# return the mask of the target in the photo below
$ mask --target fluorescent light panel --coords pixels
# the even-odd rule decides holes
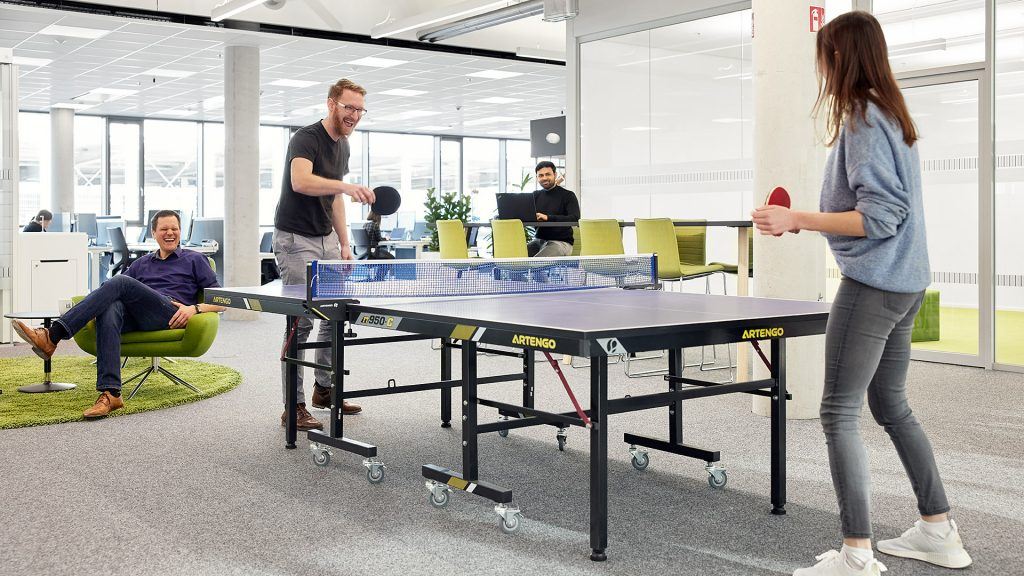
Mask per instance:
[[[45,66],[52,63],[53,59],[37,58],[18,56],[13,56],[13,63],[20,66],[33,67],[38,67]]]
[[[494,104],[507,104],[524,101],[517,98],[497,97],[491,97],[489,98],[479,99],[475,102]]]
[[[372,57],[364,57],[364,58],[348,62],[349,65],[358,66],[363,66],[379,68],[387,68],[407,63],[409,61]]]
[[[523,73],[500,70],[485,70],[466,74],[466,76],[471,77],[494,79],[505,79],[523,75]]]
[[[57,25],[53,24],[39,31],[38,34],[54,36],[83,38],[86,39],[96,39],[104,36],[110,33],[110,31],[101,29],[78,27]]]
[[[378,93],[384,95],[393,96],[410,97],[422,95],[427,93],[426,91],[405,89],[393,89],[385,91]]]
[[[151,76],[173,78],[185,78],[191,76],[197,72],[162,68],[154,68],[144,72],[144,75]]]
[[[273,86],[297,88],[308,88],[320,84],[320,81],[308,81],[289,79],[278,79],[280,80],[275,80],[269,83],[269,85]]]
[[[229,18],[263,3],[264,0],[226,0],[213,8],[211,12],[211,20],[217,22]]]
[[[158,115],[170,116],[181,117],[185,117],[194,115],[198,112],[193,110],[175,109],[166,109],[155,113]]]

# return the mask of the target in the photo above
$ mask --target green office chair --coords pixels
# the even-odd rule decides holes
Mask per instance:
[[[130,357],[150,357],[151,363],[145,370],[122,382],[124,386],[137,379],[141,379],[125,400],[131,400],[152,373],[158,371],[174,383],[184,386],[195,392],[200,392],[196,387],[161,366],[160,360],[176,357],[201,357],[211,346],[218,331],[220,314],[211,312],[192,315],[184,329],[175,329],[129,332],[121,335],[121,356],[125,358],[122,368]],[[95,318],[73,336],[80,349],[96,357]],[[72,299],[75,304],[83,300],[85,296],[79,296]],[[211,268],[216,269],[214,261],[208,258]],[[202,293],[198,301],[202,302]]]
[[[620,223],[615,219],[581,219],[579,223],[580,232],[581,256],[608,255],[624,255]]]
[[[748,277],[752,279],[753,275],[754,254],[753,247],[753,230],[748,230]],[[725,274],[738,274],[738,265],[734,264],[717,262],[713,262],[709,265],[715,265],[723,267],[723,291],[727,294],[725,287]]]
[[[517,219],[496,219],[491,221],[492,234],[494,245],[494,258],[528,258],[525,229],[521,220]]]
[[[437,227],[440,251],[440,257],[443,259],[469,259],[467,240],[464,226],[462,220],[439,220],[435,222]]]
[[[581,235],[580,231],[579,226],[573,226],[572,229],[574,241],[572,251],[570,255],[575,257],[581,255],[582,244]]]

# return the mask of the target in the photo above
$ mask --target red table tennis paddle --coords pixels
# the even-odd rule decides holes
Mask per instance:
[[[780,186],[773,189],[766,198],[764,205],[774,205],[787,208],[791,208],[791,199],[787,190]],[[783,234],[775,234],[776,237],[781,237]]]
[[[395,213],[401,205],[401,197],[398,191],[394,188],[390,186],[379,186],[373,189],[375,196],[375,200],[370,209],[377,214],[383,216],[387,216]]]

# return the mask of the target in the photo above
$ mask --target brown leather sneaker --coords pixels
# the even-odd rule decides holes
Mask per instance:
[[[323,424],[320,422],[309,413],[304,403],[300,403],[297,407],[296,423],[296,427],[298,431],[323,430]],[[281,420],[281,426],[286,427],[287,409],[282,413]]]
[[[32,328],[20,320],[12,320],[12,326],[16,333],[25,341],[32,344],[32,349],[42,360],[47,360],[51,358],[57,346],[50,341],[48,329],[44,328]]]
[[[96,400],[92,407],[84,411],[83,416],[86,418],[95,418],[107,416],[110,412],[124,407],[123,399],[119,396],[115,397],[109,391],[103,391]]]
[[[331,402],[331,388],[323,387],[315,383],[312,398],[312,407],[320,409],[329,409]],[[342,412],[345,415],[352,415],[360,413],[362,409],[360,405],[353,404],[347,401],[343,401]]]

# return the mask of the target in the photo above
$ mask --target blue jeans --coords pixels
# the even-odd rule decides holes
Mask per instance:
[[[875,420],[890,436],[916,495],[919,511],[923,516],[949,512],[949,507],[930,443],[908,404],[906,396],[906,375],[908,371],[913,321],[923,301],[924,292],[899,293],[880,290],[844,277],[832,306],[826,329],[826,353],[825,382],[820,414],[826,438],[832,477],[839,504],[843,536],[847,538],[871,538],[870,509],[870,481],[866,450],[860,432],[861,412],[866,391],[870,410]]]
[[[119,391],[121,387],[120,352],[120,337],[122,333],[137,331],[148,331],[168,329],[170,320],[178,308],[166,297],[135,279],[124,275],[118,275],[102,284],[57,320],[65,329],[70,337],[83,328],[92,318],[96,320],[97,378],[97,390]]]

